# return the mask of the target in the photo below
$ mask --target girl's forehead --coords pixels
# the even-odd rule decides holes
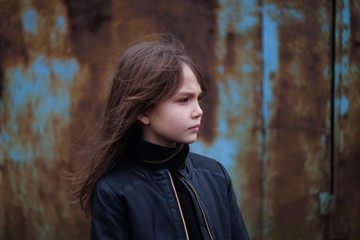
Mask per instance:
[[[176,94],[179,93],[186,92],[197,93],[201,93],[202,91],[202,87],[201,89],[200,83],[193,71],[188,65],[184,64],[182,69],[181,80],[180,86],[176,92]]]

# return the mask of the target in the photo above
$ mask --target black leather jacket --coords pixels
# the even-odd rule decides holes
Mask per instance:
[[[163,169],[152,171],[148,171],[133,163],[129,163],[115,169],[100,179],[96,185],[93,198],[91,239],[135,239],[144,240],[149,239],[160,240],[187,239],[187,232],[173,185],[173,180],[168,169]],[[197,214],[200,220],[200,226],[204,239],[223,240],[245,240],[249,238],[243,219],[237,204],[230,177],[222,165],[215,160],[189,152],[184,169],[177,172],[176,176],[180,179],[190,192],[196,207]]]

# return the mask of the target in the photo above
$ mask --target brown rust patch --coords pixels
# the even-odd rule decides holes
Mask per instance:
[[[13,1],[5,1],[2,5],[0,9],[0,67],[2,72],[11,63],[16,63],[20,59],[27,59],[28,57],[27,50],[25,46],[24,38],[22,28],[21,16],[19,11],[19,4],[17,0]],[[3,81],[3,76],[1,76],[1,81]]]
[[[225,65],[225,72],[229,74],[234,74],[234,66],[236,63],[235,58],[236,60],[236,52],[235,48],[236,34],[232,32],[228,32],[226,38],[226,56],[224,61]]]
[[[325,70],[331,68],[329,33],[319,31],[323,24],[330,24],[331,8],[326,8],[327,20],[321,14],[321,9],[325,4],[319,2],[309,5],[304,2],[294,2],[294,5],[281,6],[280,12],[277,16],[279,47],[279,70],[271,78],[273,94],[273,101],[271,110],[273,114],[270,124],[268,138],[266,142],[266,150],[267,156],[265,170],[265,225],[270,229],[264,236],[275,239],[287,239],[295,236],[306,239],[315,239],[325,234],[326,219],[317,218],[317,194],[321,191],[326,191],[330,189],[329,181],[330,153],[329,141],[324,143],[324,135],[330,135],[329,119],[330,115],[329,103],[331,99],[331,78],[324,74]],[[303,20],[293,19],[289,9],[299,12],[304,15]]]
[[[349,102],[347,107],[340,103],[340,107],[335,109],[336,113],[335,117],[334,166],[334,192],[336,196],[336,209],[330,219],[330,223],[333,229],[330,229],[330,237],[336,238],[345,237],[353,239],[360,234],[359,224],[360,220],[360,208],[358,203],[360,198],[360,163],[359,158],[360,154],[359,141],[358,139],[360,134],[359,124],[360,114],[360,81],[360,73],[359,69],[360,63],[360,57],[359,53],[360,39],[359,29],[360,25],[360,3],[357,1],[350,1],[347,10],[340,0],[336,5],[336,28],[337,40],[335,52],[335,62],[340,65],[342,63],[339,74],[336,79],[338,88],[335,91],[335,100],[345,99]],[[350,24],[343,21],[345,12],[349,10]],[[349,31],[349,37],[347,40],[344,32]],[[348,42],[344,46],[342,42]],[[343,61],[348,58],[348,62]]]

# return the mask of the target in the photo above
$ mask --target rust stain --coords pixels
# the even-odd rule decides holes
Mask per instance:
[[[360,198],[360,177],[359,173],[360,169],[359,157],[360,151],[358,137],[360,133],[358,126],[360,114],[360,107],[359,94],[360,85],[359,81],[360,77],[359,70],[360,57],[359,52],[360,39],[358,29],[360,26],[360,4],[356,1],[339,1],[335,4],[337,13],[335,21],[335,68],[334,72],[335,80],[334,89],[335,107],[334,122],[335,126],[334,153],[334,192],[336,199],[336,207],[330,218],[329,236],[333,238],[344,239],[355,239],[360,233],[359,227],[360,217],[360,208],[358,203]]]
[[[287,239],[292,237],[308,239],[323,239],[327,221],[317,217],[317,195],[320,191],[329,189],[330,145],[323,143],[324,135],[330,135],[330,127],[328,120],[330,116],[329,102],[331,98],[331,80],[329,76],[324,76],[324,72],[331,67],[328,32],[319,31],[324,24],[330,24],[331,7],[324,8],[324,2],[310,5],[297,3],[292,6],[281,6],[281,3],[274,1],[269,7],[269,15],[277,27],[278,37],[278,71],[269,75],[272,86],[273,101],[271,105],[271,116],[266,143],[265,182],[265,195],[264,238],[277,239]],[[294,209],[303,209],[298,212]],[[320,43],[314,46],[314,42]]]

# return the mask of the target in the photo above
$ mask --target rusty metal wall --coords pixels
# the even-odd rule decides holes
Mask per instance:
[[[356,0],[316,1],[241,0],[195,1],[144,0],[122,1],[100,0],[5,0],[0,3],[0,224],[0,239],[89,239],[89,224],[79,210],[69,206],[69,182],[63,176],[63,171],[75,164],[72,153],[77,150],[74,143],[86,128],[91,128],[104,102],[107,83],[113,72],[118,56],[128,43],[146,34],[171,31],[182,39],[188,51],[203,69],[210,91],[204,101],[203,107],[205,113],[199,141],[191,146],[192,150],[219,159],[230,172],[251,239],[356,239],[359,234],[360,210],[359,140],[360,101],[359,62],[359,38],[360,5]]]
[[[340,239],[354,239],[360,235],[360,207],[359,203],[360,195],[360,166],[359,162],[360,150],[360,142],[358,138],[360,131],[359,123],[360,113],[360,74],[359,70],[360,62],[360,3],[357,1],[337,1],[336,6],[337,12],[335,22],[334,79],[333,95],[334,99],[334,110],[333,114],[334,122],[334,158],[333,167],[334,171],[333,190],[336,200],[336,206],[330,217],[330,237]]]

